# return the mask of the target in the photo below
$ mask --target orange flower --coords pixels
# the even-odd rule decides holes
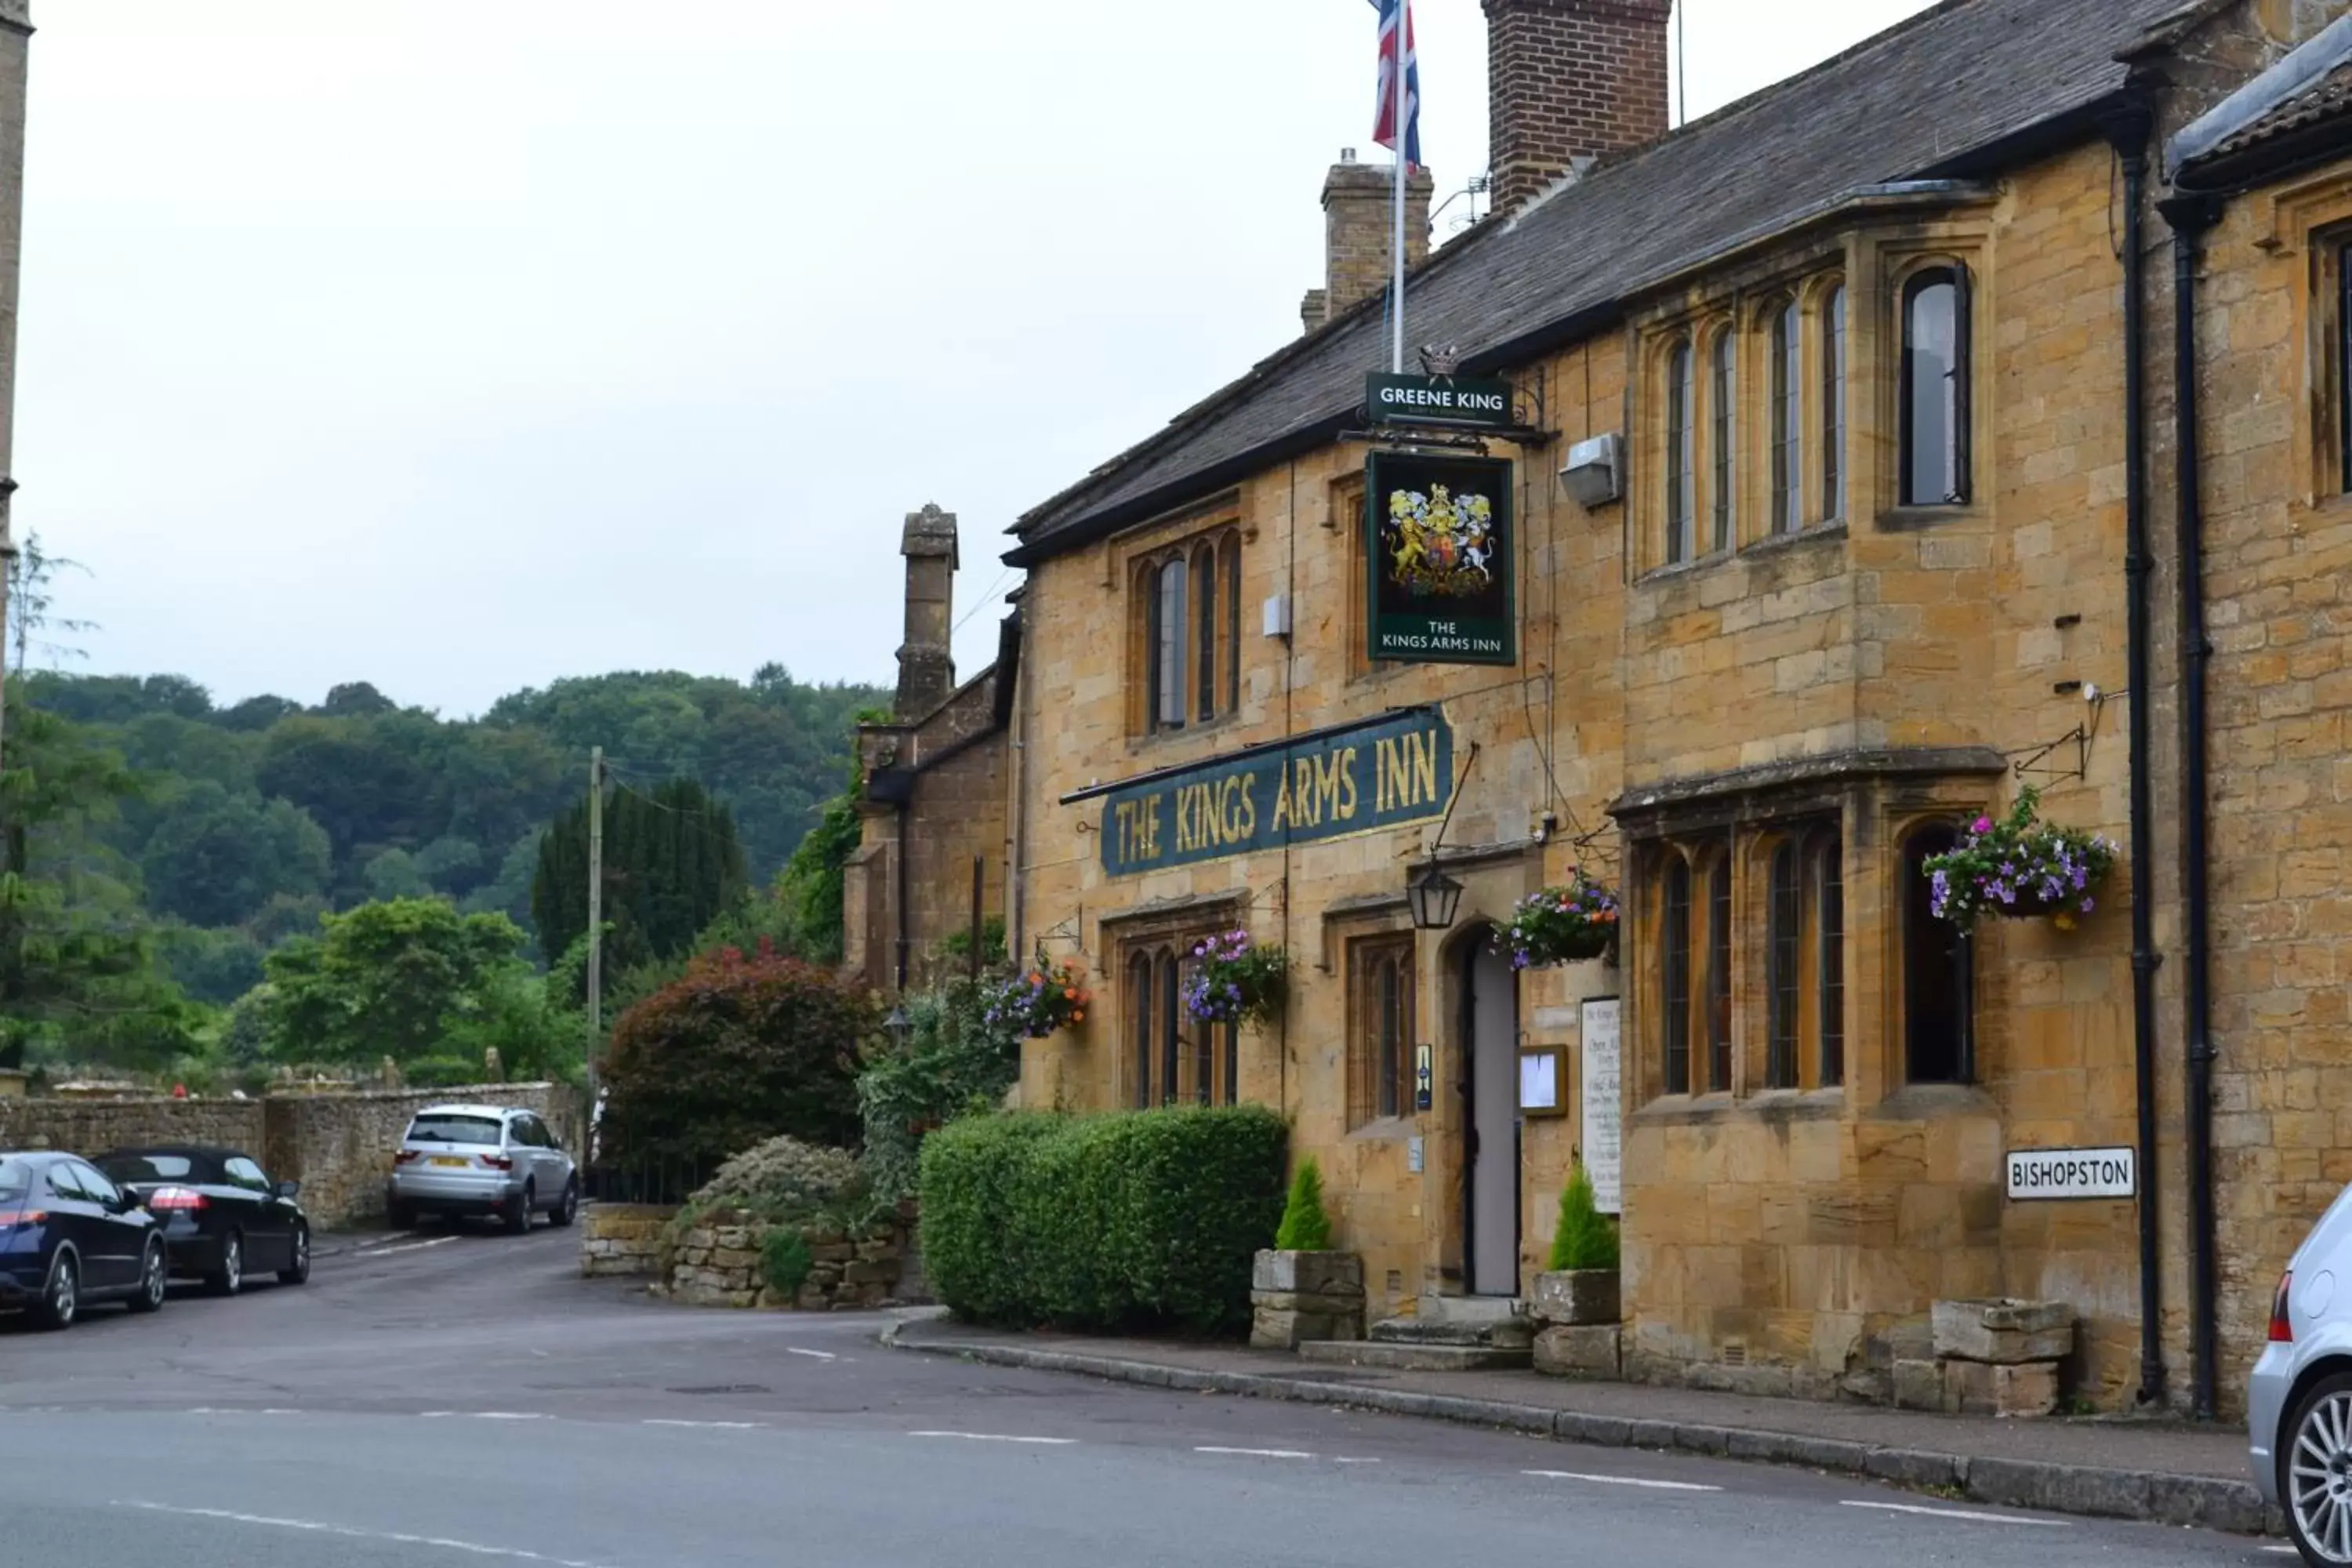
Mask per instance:
[[[1042,985],[1045,978],[1040,974],[1034,972],[1028,975],[1028,983],[1033,985]]]
[[[1066,999],[1076,1000],[1077,996],[1077,993],[1074,987],[1065,987],[1064,993]]]
[[[1082,1010],[1072,1013],[1072,1024],[1079,1024],[1084,1022],[1085,1016]]]

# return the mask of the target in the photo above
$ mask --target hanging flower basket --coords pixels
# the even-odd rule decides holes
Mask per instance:
[[[1280,1016],[1286,994],[1287,960],[1286,951],[1278,945],[1255,945],[1246,931],[1235,931],[1209,938],[1195,945],[1191,955],[1191,969],[1182,989],[1189,1015],[1202,1022],[1262,1025]]]
[[[1042,965],[1008,975],[993,983],[983,1010],[983,1021],[991,1027],[1015,1031],[1032,1039],[1045,1039],[1066,1026],[1083,1023],[1091,994],[1083,987],[1081,974],[1070,965]]]
[[[2014,919],[2050,918],[2060,930],[2073,930],[2080,916],[2094,912],[2097,892],[2113,871],[2117,846],[2102,837],[2042,822],[2038,816],[2039,791],[2028,785],[2004,819],[1979,816],[1956,849],[1927,859],[1922,869],[1931,881],[1933,913],[1966,931],[1987,915]]]
[[[1496,951],[1509,953],[1514,968],[1519,970],[1592,959],[1605,954],[1617,937],[1620,917],[1619,900],[1613,892],[1580,874],[1567,886],[1548,888],[1520,900],[1509,922],[1496,931]]]

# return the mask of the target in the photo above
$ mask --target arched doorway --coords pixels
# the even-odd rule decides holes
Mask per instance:
[[[1507,959],[1496,951],[1492,927],[1481,924],[1463,934],[1454,952],[1462,999],[1458,1045],[1464,1130],[1462,1185],[1465,1288],[1471,1296],[1514,1297],[1519,1294],[1520,1172],[1521,1150],[1517,1084],[1517,982]]]

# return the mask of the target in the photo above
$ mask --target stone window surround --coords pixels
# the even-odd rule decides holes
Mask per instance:
[[[1847,314],[1846,442],[1853,439],[1855,394],[1865,382],[1851,361],[1856,343],[1845,247],[1838,242],[1811,247],[1796,262],[1677,309],[1661,310],[1637,321],[1631,426],[1634,434],[1633,567],[1637,582],[1704,569],[1742,552],[1844,529],[1844,508],[1831,508],[1819,458],[1827,437],[1824,310],[1837,291],[1844,289]],[[1796,387],[1801,427],[1799,488],[1802,523],[1794,530],[1771,526],[1773,341],[1776,323],[1792,300],[1799,306],[1801,368]],[[1667,384],[1676,352],[1687,345],[1693,355],[1694,493],[1689,501],[1699,549],[1685,560],[1668,560],[1666,491]],[[1718,542],[1719,429],[1715,351],[1726,333],[1732,334],[1734,407],[1728,545]],[[1851,453],[1841,453],[1840,470],[1849,477],[1855,467]],[[1850,477],[1841,486],[1851,496]]]
[[[1410,924],[1402,928],[1378,927],[1360,930],[1345,939],[1347,1008],[1346,1044],[1348,1079],[1347,1125],[1351,1132],[1374,1122],[1414,1118],[1412,1070],[1414,1047],[1422,1037],[1419,942]],[[1402,990],[1402,1006],[1393,1063],[1384,1063],[1379,980],[1382,968],[1391,965]],[[1384,1065],[1396,1074],[1391,1092],[1382,1075]]]
[[[2295,290],[2296,338],[2305,344],[2304,362],[2309,380],[2305,396],[2296,400],[2296,448],[2309,456],[2299,500],[2312,509],[2352,506],[2352,297],[2347,297],[2347,247],[2352,245],[2352,195],[2339,172],[2331,169],[2248,196],[2255,247],[2277,261],[2304,259],[2310,287]],[[2200,329],[2210,348],[2213,335],[2210,329]]]
[[[1100,989],[1109,989],[1116,999],[1114,1041],[1111,1062],[1109,1103],[1121,1108],[1138,1108],[1137,1057],[1138,1027],[1129,967],[1137,958],[1168,955],[1181,976],[1183,957],[1202,938],[1246,924],[1246,897],[1216,895],[1181,899],[1099,919],[1097,942],[1107,955]],[[1185,1087],[1181,1069],[1194,1062],[1196,1025],[1183,1013],[1181,1004],[1177,1007],[1180,1077],[1174,1085],[1159,1081],[1168,1046],[1153,1027],[1151,1105],[1195,1102],[1196,1096],[1179,1100],[1175,1091]],[[1234,1041],[1218,1041],[1213,1065],[1212,1103],[1238,1102],[1240,1067],[1237,1029]],[[1155,978],[1154,1008],[1159,1006]]]
[[[1929,824],[1961,822],[1991,806],[2007,765],[1988,748],[1962,747],[1849,752],[1746,769],[1630,792],[1610,808],[1624,832],[1629,867],[1623,977],[1631,1100],[1640,1121],[1717,1121],[1726,1116],[1982,1114],[1984,1096],[1970,1085],[1907,1084],[1901,942],[1895,926],[1902,842]],[[1764,984],[1769,956],[1762,944],[1769,863],[1754,858],[1785,834],[1834,824],[1839,827],[1844,898],[1844,1074],[1841,1085],[1818,1086],[1818,1062],[1808,1063],[1799,1089],[1765,1089],[1769,1021]],[[1655,1009],[1660,986],[1656,857],[1684,844],[1737,841],[1747,874],[1735,882],[1734,1079],[1729,1092],[1664,1092],[1662,1025]],[[1996,967],[1979,961],[1974,977],[1977,1018],[1984,1019],[2003,986]],[[1702,992],[1702,911],[1695,880],[1693,993]],[[1979,1029],[1977,1083],[1987,1081],[1987,1054],[1999,1070],[2000,1045]],[[1692,1038],[1695,1079],[1705,1034],[1695,1017]]]
[[[1123,531],[1102,542],[1100,587],[1115,600],[1123,634],[1123,718],[1128,752],[1134,754],[1226,728],[1239,718],[1242,707],[1245,602],[1235,610],[1223,579],[1229,562],[1239,572],[1243,550],[1258,539],[1259,530],[1244,514],[1239,489],[1229,489]],[[1161,728],[1155,722],[1157,693],[1144,689],[1152,672],[1152,650],[1147,644],[1151,607],[1142,597],[1143,578],[1160,563],[1181,554],[1187,561],[1203,542],[1215,542],[1219,565],[1218,612],[1221,621],[1230,614],[1235,624],[1223,631],[1220,661],[1215,680],[1217,710],[1206,722],[1195,718],[1194,667],[1187,668],[1187,721],[1181,728]],[[1188,644],[1197,634],[1197,603],[1188,582]]]
[[[1631,447],[1627,570],[1635,584],[1702,572],[1736,555],[1843,531],[1860,516],[1883,531],[1906,531],[1989,517],[1990,474],[1997,471],[1998,377],[1989,374],[1997,296],[1991,205],[1983,192],[1971,192],[1951,212],[1883,221],[1826,237],[1742,268],[1717,268],[1709,279],[1634,317],[1629,328],[1632,374],[1626,399]],[[1899,426],[1903,288],[1919,271],[1956,264],[1965,268],[1970,290],[1969,435],[1970,500],[1958,505],[1902,505],[1894,437]],[[1666,563],[1664,487],[1664,381],[1673,347],[1685,338],[1701,347],[1725,321],[1738,322],[1742,347],[1735,374],[1742,406],[1733,547]],[[1769,389],[1769,311],[1793,292],[1805,304],[1805,527],[1793,534],[1763,527],[1770,500],[1767,415],[1758,395]],[[1843,504],[1832,514],[1828,507],[1821,456],[1826,408],[1822,311],[1840,287],[1844,289],[1845,431],[1837,473]],[[1708,542],[1713,474],[1707,385],[1703,359],[1698,380],[1699,519],[1703,543]]]

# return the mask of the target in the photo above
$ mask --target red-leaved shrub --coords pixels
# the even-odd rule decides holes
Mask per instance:
[[[731,947],[697,959],[683,978],[633,1006],[617,1020],[604,1068],[607,1099],[604,1148],[609,1160],[712,1163],[782,1133],[819,1146],[849,1147],[856,1143],[861,1123],[856,1080],[863,1047],[878,1026],[877,1004],[867,992],[838,982],[830,972],[779,954],[765,941],[753,954]]]

